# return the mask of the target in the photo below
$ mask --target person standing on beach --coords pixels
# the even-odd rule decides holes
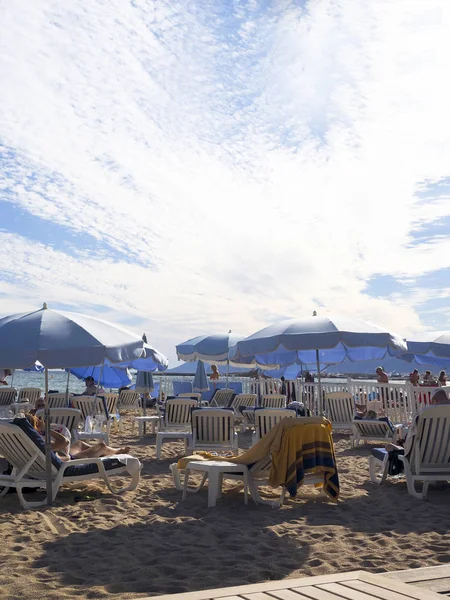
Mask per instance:
[[[218,381],[220,376],[217,365],[213,364],[211,364],[211,373],[209,376],[210,380],[213,381]]]
[[[420,377],[418,369],[414,369],[412,373],[410,373],[408,380],[408,382],[412,384],[413,386],[417,386],[419,385]]]
[[[443,370],[442,370],[439,375],[438,379],[438,383],[440,387],[445,387],[447,384],[446,372]]]
[[[377,367],[376,372],[377,378],[377,382],[380,383],[389,383],[389,379],[387,373],[385,372],[384,371],[382,367],[380,366],[381,367]]]

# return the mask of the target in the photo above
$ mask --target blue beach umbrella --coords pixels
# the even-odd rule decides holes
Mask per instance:
[[[198,392],[209,391],[209,385],[204,364],[200,359],[197,365],[197,369],[194,378],[192,390]]]
[[[154,390],[154,384],[152,374],[149,372],[143,371],[139,371],[136,375],[135,391],[143,394],[148,393]]]
[[[98,384],[103,387],[117,389],[124,386],[129,386],[132,380],[130,374],[127,369],[124,369],[107,365],[102,366],[104,367],[99,366],[93,367],[80,367],[67,369],[69,372],[79,379],[85,379],[89,376],[93,377]]]
[[[190,361],[201,360],[218,365],[227,365],[226,380],[226,385],[228,385],[229,369],[230,364],[238,367],[237,363],[240,362],[247,364],[245,360],[231,362],[229,355],[230,348],[239,341],[244,339],[243,335],[234,334],[230,331],[225,334],[219,334],[201,335],[186,341],[176,346],[177,355],[179,360],[190,362]]]
[[[381,360],[386,354],[397,356],[407,351],[406,342],[399,336],[377,326],[360,320],[343,317],[322,317],[314,316],[296,320],[288,320],[269,326],[238,342],[230,351],[230,360],[247,358],[263,368],[274,368],[295,363],[310,365],[315,363],[322,364],[337,364],[347,358],[351,361],[360,361],[374,359]]]
[[[321,397],[321,382],[320,377],[321,365],[341,363],[346,357],[351,361],[360,361],[374,359],[382,359],[386,354],[397,356],[408,351],[406,343],[400,336],[367,322],[361,320],[344,317],[320,317],[315,314],[311,317],[287,320],[269,326],[238,342],[230,351],[230,360],[248,359],[265,369],[294,364],[311,364],[316,362],[318,375],[319,397]]]
[[[201,335],[188,340],[176,346],[177,355],[179,360],[187,361],[202,360],[209,363],[214,363],[218,365],[226,365],[229,360],[229,348],[233,346],[239,341],[244,339],[244,336],[230,333],[224,334]]]
[[[450,361],[450,331],[431,331],[417,334],[407,341],[408,349],[408,354],[412,354],[419,364],[433,365],[437,367],[448,365]]]
[[[40,362],[36,361],[33,366],[23,369],[23,370],[27,372],[42,372],[44,371],[44,367]]]

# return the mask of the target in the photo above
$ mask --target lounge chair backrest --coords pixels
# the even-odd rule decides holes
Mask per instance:
[[[353,421],[354,428],[358,430],[358,432],[361,438],[383,439],[386,438],[386,439],[392,436],[392,431],[387,422],[383,421],[373,420],[358,420]]]
[[[267,408],[286,408],[286,396],[281,394],[264,394],[261,399],[261,406]]]
[[[418,415],[417,432],[412,449],[411,462],[413,469],[416,474],[421,473],[445,471],[450,472],[450,405],[437,405],[422,410]]]
[[[350,393],[344,392],[334,392],[325,394],[325,412],[327,417],[333,425],[344,425],[352,423],[355,415],[355,402],[353,397]]]
[[[257,403],[257,394],[237,394],[232,401],[230,408],[236,411],[238,411],[240,407],[255,407]]]
[[[71,401],[71,395],[67,398],[66,393],[56,393],[48,395],[48,404],[49,408],[67,408]]]
[[[297,416],[296,411],[292,409],[280,408],[282,409],[274,408],[266,408],[262,409],[258,409],[254,412],[255,422],[255,437],[256,441],[265,435],[280,421],[284,418],[296,418]]]
[[[198,401],[190,398],[181,398],[177,397],[166,401],[164,419],[164,428],[167,430],[174,429],[182,427],[186,430],[186,426],[190,424],[191,420],[191,413],[193,409],[198,407]]]
[[[187,392],[182,393],[178,394],[177,398],[189,398],[193,399],[194,398],[198,400],[196,401],[200,401],[201,399],[201,393],[191,392],[193,393]]]
[[[122,390],[119,395],[118,404],[119,410],[139,410],[141,407],[141,401],[139,392],[136,392],[132,390]]]
[[[20,427],[8,422],[0,422],[0,453],[18,472],[22,471],[35,457],[34,461],[26,471],[27,475],[31,477],[40,478],[45,477],[46,467],[45,454],[28,436]],[[52,474],[56,476],[57,472],[56,467],[52,463]]]
[[[89,416],[94,416],[98,414],[97,407],[97,402],[94,396],[75,396],[72,400],[73,407],[81,412],[82,418],[84,421]]]
[[[105,393],[101,395],[104,399],[109,415],[116,415],[118,411],[118,401],[119,395],[115,393]],[[103,409],[101,412],[103,413]]]
[[[2,388],[4,389],[0,389],[0,406],[8,406],[14,402],[16,397],[17,391],[15,388]]]
[[[42,393],[40,388],[32,387],[24,388],[19,389],[18,398],[18,402],[23,401],[26,397],[30,403],[34,405],[39,398],[40,398]]]
[[[211,408],[197,408],[192,411],[192,422],[193,442],[195,447],[203,446],[207,447],[216,446],[228,446],[232,447],[234,439],[234,428],[235,418],[234,413],[231,409]]]
[[[216,391],[210,403],[211,407],[229,407],[230,404],[236,392],[232,389],[225,388]]]
[[[64,425],[71,433],[77,430],[78,424],[82,419],[81,411],[77,409],[67,408],[49,408],[50,418],[50,422],[55,424]],[[41,409],[36,412],[36,416],[44,419],[45,409]]]

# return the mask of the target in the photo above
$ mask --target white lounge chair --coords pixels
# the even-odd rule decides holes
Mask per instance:
[[[417,415],[416,434],[413,440],[411,450],[408,456],[399,456],[399,460],[403,461],[408,491],[411,495],[419,499],[425,499],[427,494],[429,482],[450,481],[450,405],[439,405],[424,409]],[[417,492],[415,486],[416,481],[423,481],[422,492]],[[406,439],[405,448],[409,447]]]
[[[165,406],[165,411],[163,416],[160,421],[160,431],[157,432],[156,441],[156,458],[160,460],[162,445],[165,441],[176,439],[183,439],[187,448],[187,440],[190,435],[191,427],[191,410],[198,407],[198,403],[195,399],[175,397],[167,400]]]
[[[34,406],[36,402],[41,396],[42,392],[40,388],[32,387],[23,388],[19,389],[17,401],[22,402],[28,400],[30,404]]]
[[[216,391],[210,403],[210,407],[216,407],[227,408],[230,404],[236,392],[232,389],[225,388]]]
[[[107,418],[109,422],[108,425],[108,431],[110,426],[113,422],[116,431],[118,430],[120,419],[118,408],[118,401],[119,395],[115,393],[103,393],[101,395],[104,400],[104,405],[100,397],[98,398],[98,402],[100,409],[100,414],[104,414]],[[106,406],[106,412],[105,410],[105,404]]]
[[[70,432],[72,434],[77,431],[78,425],[82,418],[81,412],[79,410],[70,408],[49,408],[50,422],[55,424],[64,425]],[[36,412],[36,416],[44,419],[45,409],[41,409]]]
[[[237,394],[234,398],[229,408],[235,411],[236,416],[241,416],[240,407],[255,407],[257,403],[257,394]]]
[[[185,393],[181,393],[176,396],[178,398],[190,398],[194,399],[195,398],[199,403],[201,399],[201,393],[193,392],[183,392]]]
[[[97,413],[97,405],[96,398],[92,396],[73,396],[72,401],[73,407],[81,412],[82,420],[86,420],[88,416],[95,416]]]
[[[108,417],[102,399],[91,396],[76,396],[72,398],[73,407],[81,412],[82,421],[86,421],[90,417],[94,418],[98,415],[102,415],[104,418],[104,422],[106,431],[102,429],[102,430],[78,432],[74,435],[79,439],[88,440],[103,440],[107,444],[109,444],[110,425],[111,425],[112,419]]]
[[[353,424],[355,413],[355,402],[353,396],[346,392],[334,392],[325,394],[325,413],[330,422],[332,423],[333,431],[353,431]]]
[[[22,426],[7,422],[0,422],[0,453],[13,467],[11,475],[0,475],[0,486],[5,486],[1,492],[0,497],[6,494],[11,487],[16,489],[21,505],[25,508],[33,508],[42,506],[47,503],[47,499],[36,502],[29,502],[22,493],[23,488],[46,488],[45,444],[43,439],[29,424],[25,419],[20,419]],[[63,484],[96,479],[103,479],[109,490],[115,494],[120,494],[126,491],[135,489],[139,483],[141,465],[138,459],[128,455],[120,455],[104,458],[62,461],[52,452],[52,502],[56,497],[59,489]],[[132,478],[128,486],[116,489],[112,485],[110,479],[113,475],[122,475],[127,472]]]
[[[373,441],[390,442],[395,442],[398,436],[397,430],[402,427],[401,425],[395,426],[394,432],[392,430],[387,422],[376,419],[371,420],[365,419],[355,419],[352,424],[352,428],[353,432],[351,438],[352,447],[354,447],[361,442]]]
[[[192,411],[192,434],[188,439],[188,452],[204,450],[211,451],[230,451],[238,453],[238,437],[234,430],[235,420],[234,412],[230,409],[210,408],[197,408]]]
[[[0,407],[8,406],[15,402],[17,391],[15,388],[0,388]]]
[[[283,408],[279,409],[275,408],[265,408],[263,409],[258,409],[254,411],[255,427],[252,437],[252,444],[254,444],[279,422],[284,418],[296,418],[297,414],[295,410]]]
[[[122,390],[119,395],[118,402],[118,410],[120,414],[131,412],[137,413],[141,416],[143,414],[141,397],[139,393],[132,390]]]
[[[70,393],[67,397],[66,393],[54,393],[48,395],[48,408],[66,408],[70,406],[72,396]]]
[[[264,394],[261,399],[261,407],[268,408],[285,408],[287,403],[286,396],[281,394]]]

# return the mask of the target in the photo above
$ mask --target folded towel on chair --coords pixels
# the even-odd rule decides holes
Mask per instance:
[[[331,424],[328,420],[322,417],[312,417],[308,418],[287,418],[282,420],[277,424],[250,449],[238,457],[229,456],[218,456],[213,453],[202,452],[179,460],[176,466],[180,469],[184,469],[189,461],[200,460],[224,460],[237,464],[244,464],[250,466],[270,455],[272,456],[272,465],[270,473],[269,484],[274,487],[285,484],[291,496],[295,496],[297,487],[303,483],[305,474],[323,474],[324,480],[323,489],[330,498],[337,500],[339,493],[339,482],[331,433],[332,429]]]

